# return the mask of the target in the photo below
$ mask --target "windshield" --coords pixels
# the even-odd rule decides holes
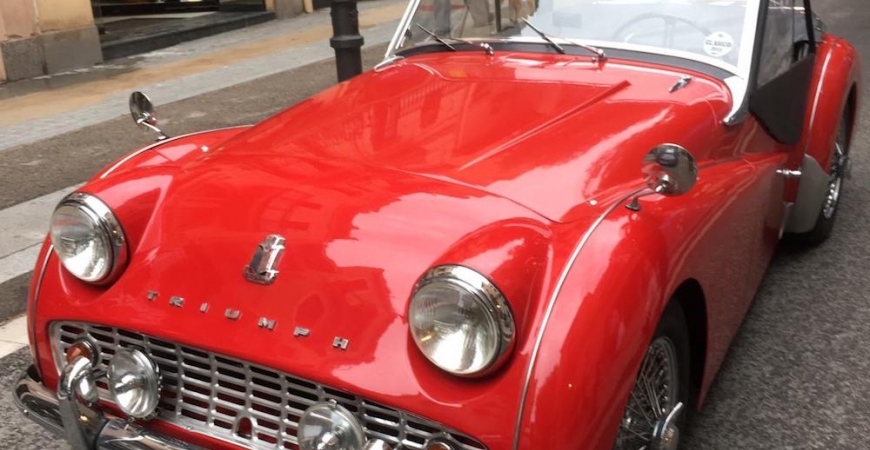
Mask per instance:
[[[738,69],[748,65],[755,29],[759,0],[420,0],[412,14],[402,24],[406,31],[396,37],[393,52],[434,40],[420,26],[441,37],[494,41],[505,39],[542,42],[541,36],[524,23],[523,18],[558,42],[558,38],[570,39],[594,46],[666,54],[697,60],[737,73]]]

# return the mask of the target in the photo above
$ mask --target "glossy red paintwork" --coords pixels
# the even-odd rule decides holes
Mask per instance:
[[[830,167],[830,161],[838,124],[842,111],[850,109],[853,127],[856,118],[860,99],[861,78],[859,53],[844,39],[828,36],[819,48],[817,68],[814,78],[814,95],[810,96],[810,102],[817,102],[816,113],[812,117],[812,108],[808,112],[804,127],[809,130],[802,143],[807,149],[807,153],[813,156],[827,172]]]
[[[344,82],[254,127],[186,137],[136,156],[104,177],[100,174],[80,190],[99,196],[114,209],[129,237],[130,263],[118,282],[102,288],[82,284],[63,270],[53,256],[43,276],[34,325],[40,367],[49,386],[57,383],[46,328],[54,320],[83,320],[131,329],[273,367],[427,417],[479,439],[492,450],[511,450],[519,414],[519,449],[610,449],[636,371],[665,303],[684,282],[700,284],[707,313],[707,354],[700,393],[706,392],[773,253],[783,218],[784,181],[775,174],[795,150],[775,143],[753,117],[730,129],[721,124],[733,101],[723,83],[697,72],[689,87],[670,94],[667,90],[686,72],[614,59],[600,66],[569,56],[500,52],[493,56],[463,52],[419,55]],[[409,294],[420,274],[440,263],[461,263],[487,274],[506,294],[518,319],[518,339],[515,352],[503,370],[478,381],[451,377],[436,369],[418,352],[408,332],[406,314]],[[701,163],[700,181],[689,194],[676,198],[644,197],[640,213],[617,207],[591,236],[573,267],[566,267],[574,248],[596,219],[641,184],[640,161],[649,149],[667,141],[687,147]],[[247,283],[241,274],[257,245],[271,232],[288,239],[277,282],[268,287]],[[548,305],[565,270],[569,274],[559,293],[536,362],[530,359]],[[163,430],[217,449],[225,445],[156,423]],[[278,321],[273,332],[255,326],[260,316]],[[331,344],[336,335],[351,340],[347,351],[335,350]],[[524,408],[520,411],[523,383],[529,370],[532,376]],[[293,338],[296,325],[311,329],[309,338]],[[226,308],[241,310],[239,321],[224,318]],[[169,296],[184,297],[184,308],[171,307]],[[160,293],[155,301],[145,298],[150,289]],[[835,70],[848,71],[838,55]]]

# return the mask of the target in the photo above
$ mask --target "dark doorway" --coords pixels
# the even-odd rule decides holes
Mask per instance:
[[[170,13],[189,13],[213,11],[232,12],[248,12],[265,11],[265,0],[91,0],[94,7],[95,18],[106,16],[146,15]]]
[[[179,43],[258,24],[275,18],[275,13],[266,11],[265,0],[91,0],[96,25],[100,31],[101,45],[104,59],[109,60],[147,52],[175,45]]]

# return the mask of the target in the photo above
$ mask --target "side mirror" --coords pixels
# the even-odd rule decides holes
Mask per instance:
[[[157,118],[155,114],[153,104],[147,96],[141,92],[136,91],[131,94],[129,101],[129,106],[131,115],[135,123],[141,127],[158,133],[158,140],[163,140],[169,138],[157,125]]]
[[[656,147],[647,154],[643,161],[641,170],[648,187],[657,193],[668,196],[678,196],[686,193],[696,184],[698,177],[698,168],[694,157],[683,147],[672,144],[664,144]]]
[[[688,150],[678,145],[672,144],[660,144],[647,153],[642,162],[641,171],[648,187],[651,192],[644,194],[638,193],[626,207],[635,211],[640,211],[638,199],[642,196],[655,193],[667,196],[679,196],[689,192],[698,180],[698,167],[695,159]]]

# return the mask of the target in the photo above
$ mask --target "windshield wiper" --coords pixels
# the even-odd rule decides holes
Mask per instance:
[[[589,45],[566,38],[555,37],[564,43],[582,48],[594,54],[593,61],[604,61],[608,58],[603,50]],[[539,35],[543,39],[551,45],[561,54],[565,54],[566,52],[564,48],[556,42],[554,41],[553,37],[534,26],[530,21],[525,18],[521,19],[526,23],[526,25]]]
[[[465,44],[467,45],[481,47],[489,55],[493,55],[494,51],[490,45],[484,42],[474,42],[462,39],[447,37],[452,42]],[[442,45],[455,52],[457,49],[443,38],[438,36],[433,32],[427,29],[418,23],[415,25],[430,36],[437,42]]]

